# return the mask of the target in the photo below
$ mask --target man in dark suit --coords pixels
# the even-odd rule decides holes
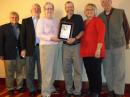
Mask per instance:
[[[41,8],[39,4],[36,4],[32,5],[31,13],[32,15],[33,16],[22,20],[22,27],[21,40],[21,44],[22,48],[21,55],[22,57],[26,57],[26,81],[27,87],[29,90],[31,96],[35,96],[37,90],[39,94],[40,92],[41,94],[41,70],[40,66],[39,51],[39,40],[36,36],[35,28],[37,23],[38,18],[39,19],[41,11]],[[38,89],[35,88],[34,83],[34,77],[35,65],[37,65],[38,81]]]
[[[5,24],[0,27],[0,59],[3,59],[5,62],[6,79],[6,86],[8,90],[8,93],[11,97],[14,93],[15,88],[14,86],[15,72],[16,74],[16,80],[17,84],[16,88],[19,92],[23,92],[24,88],[23,90],[23,68],[25,64],[25,60],[21,58],[19,54],[21,49],[20,45],[20,41],[19,37],[21,25],[18,23],[19,19],[19,16],[17,12],[11,12],[9,16],[10,22],[10,23]]]

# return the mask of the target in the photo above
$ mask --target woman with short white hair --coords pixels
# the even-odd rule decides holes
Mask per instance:
[[[36,29],[37,35],[40,39],[40,60],[41,66],[42,82],[42,96],[46,97],[50,97],[51,93],[55,91],[55,89],[53,85],[53,84],[55,80],[56,75],[55,66],[58,64],[56,63],[57,61],[58,42],[59,40],[57,36],[58,34],[58,22],[53,18],[54,10],[54,5],[50,2],[46,2],[43,8],[45,16],[39,19],[39,21],[38,21]]]

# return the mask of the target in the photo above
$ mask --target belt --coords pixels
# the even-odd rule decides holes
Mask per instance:
[[[65,41],[62,43],[64,44],[72,46],[70,45],[76,45],[80,43],[79,41],[72,43],[74,44],[69,44]]]

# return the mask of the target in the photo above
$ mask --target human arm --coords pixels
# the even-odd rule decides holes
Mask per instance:
[[[100,19],[99,18],[96,24],[96,29],[98,33],[97,47],[96,49],[95,56],[96,58],[100,58],[101,52],[101,50],[103,46],[105,34],[105,26],[102,20]]]
[[[130,48],[129,47],[130,34],[130,28],[126,15],[124,11],[123,14],[123,28],[125,33],[126,45],[126,49]]]
[[[36,27],[36,34],[38,38],[39,36],[40,41],[57,41],[58,40],[57,36],[58,35],[54,33],[59,30],[55,30],[59,28],[56,28],[59,26],[55,25],[54,26],[56,27],[52,28],[51,27],[52,24],[48,24],[48,26],[46,26],[46,24],[44,20],[43,19],[39,19]],[[53,32],[53,33],[52,34],[52,32]]]
[[[68,44],[72,44],[77,40],[79,40],[82,36],[83,35],[83,31],[81,31],[77,36],[73,38],[69,38],[67,41]]]
[[[84,28],[84,24],[83,19],[81,15],[78,15],[77,17],[78,25],[76,24],[77,29],[78,27],[77,31],[79,32],[76,36],[72,37],[67,40],[68,43],[71,44],[78,40],[80,40],[81,36],[82,38]],[[75,27],[74,29],[76,29]]]
[[[3,60],[4,52],[4,48],[3,50],[4,46],[4,30],[3,26],[0,26],[0,60]]]

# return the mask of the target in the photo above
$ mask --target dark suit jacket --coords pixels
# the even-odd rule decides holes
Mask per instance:
[[[17,49],[19,49],[19,53],[21,48],[20,45],[20,39],[19,38],[17,39],[13,30],[13,25],[12,27],[11,23],[7,23],[9,24],[5,24],[0,27],[0,56],[3,56],[5,60],[16,59],[17,53]],[[18,24],[20,30],[21,30],[21,26],[22,25]]]
[[[35,45],[35,30],[33,22],[32,17],[28,17],[30,18],[23,19],[22,22],[22,27],[20,36],[21,42],[21,44],[22,50],[26,50],[26,56],[32,56],[34,51]]]

